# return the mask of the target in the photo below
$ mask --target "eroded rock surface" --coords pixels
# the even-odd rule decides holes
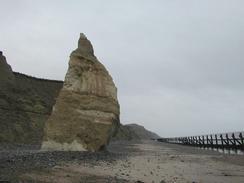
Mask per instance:
[[[14,75],[12,71],[10,64],[9,66],[6,60],[5,56],[3,56],[3,54],[0,50],[0,84],[1,90],[3,90],[9,88],[12,84],[13,86],[14,80]]]
[[[119,124],[119,106],[117,98],[117,90],[110,75],[104,66],[95,57],[92,45],[85,35],[81,34],[78,44],[78,48],[70,54],[69,68],[66,75],[63,88],[61,90],[50,117],[46,123],[44,131],[44,140],[41,148],[45,150],[84,151],[82,150],[96,151],[102,149],[109,141],[111,137],[116,131]]]

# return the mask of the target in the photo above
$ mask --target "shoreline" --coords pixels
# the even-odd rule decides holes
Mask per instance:
[[[168,144],[152,141],[136,141],[132,142],[122,141],[120,142],[113,142],[108,146],[107,151],[94,153],[84,152],[43,152],[36,150],[15,151],[7,152],[0,151],[0,180],[12,182],[16,181],[29,182],[58,182],[62,183],[77,182],[131,182],[162,183],[164,182],[169,183],[173,182],[180,183],[194,182],[198,183],[202,182],[206,183],[215,182],[232,182],[239,183],[243,182],[244,174],[244,155],[230,155],[224,154],[210,150],[205,150],[192,147],[172,144]]]

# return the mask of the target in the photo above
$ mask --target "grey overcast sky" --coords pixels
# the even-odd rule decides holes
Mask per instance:
[[[2,50],[13,70],[38,77],[63,80],[67,69],[70,52],[76,48],[80,32],[84,32],[93,44],[96,56],[106,66],[113,78],[118,88],[118,94],[121,107],[121,123],[136,123],[140,124],[164,137],[206,134],[218,132],[243,131],[244,125],[244,0],[125,0],[121,1],[111,0],[91,0],[87,1],[79,0],[43,0],[39,1],[27,0],[0,0],[0,50]]]

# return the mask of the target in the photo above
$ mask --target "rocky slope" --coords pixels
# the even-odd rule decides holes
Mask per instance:
[[[114,141],[121,140],[147,140],[161,138],[157,134],[150,131],[144,128],[144,127],[137,124],[128,124],[126,125],[120,125],[119,129],[117,133],[114,137],[113,139]]]
[[[55,98],[56,98],[64,82],[60,81],[44,80],[24,75],[19,73],[13,72],[11,68],[7,63],[5,58],[1,53],[0,58],[0,127],[1,131],[0,136],[0,143],[15,143],[36,144],[40,144],[41,140],[43,136],[43,131],[44,123],[47,119],[55,102]]]

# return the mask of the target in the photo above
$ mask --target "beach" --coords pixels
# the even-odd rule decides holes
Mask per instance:
[[[0,181],[19,182],[57,182],[61,183],[86,182],[123,182],[168,183],[210,183],[214,182],[221,183],[227,183],[231,182],[240,183],[244,182],[244,155],[230,155],[208,150],[200,149],[193,147],[171,144],[162,143],[154,141],[143,141],[125,142],[112,142],[105,152],[92,153],[86,152],[45,152],[37,150],[24,150],[18,151],[14,150],[4,151],[2,149],[0,160],[1,164],[0,177]]]

